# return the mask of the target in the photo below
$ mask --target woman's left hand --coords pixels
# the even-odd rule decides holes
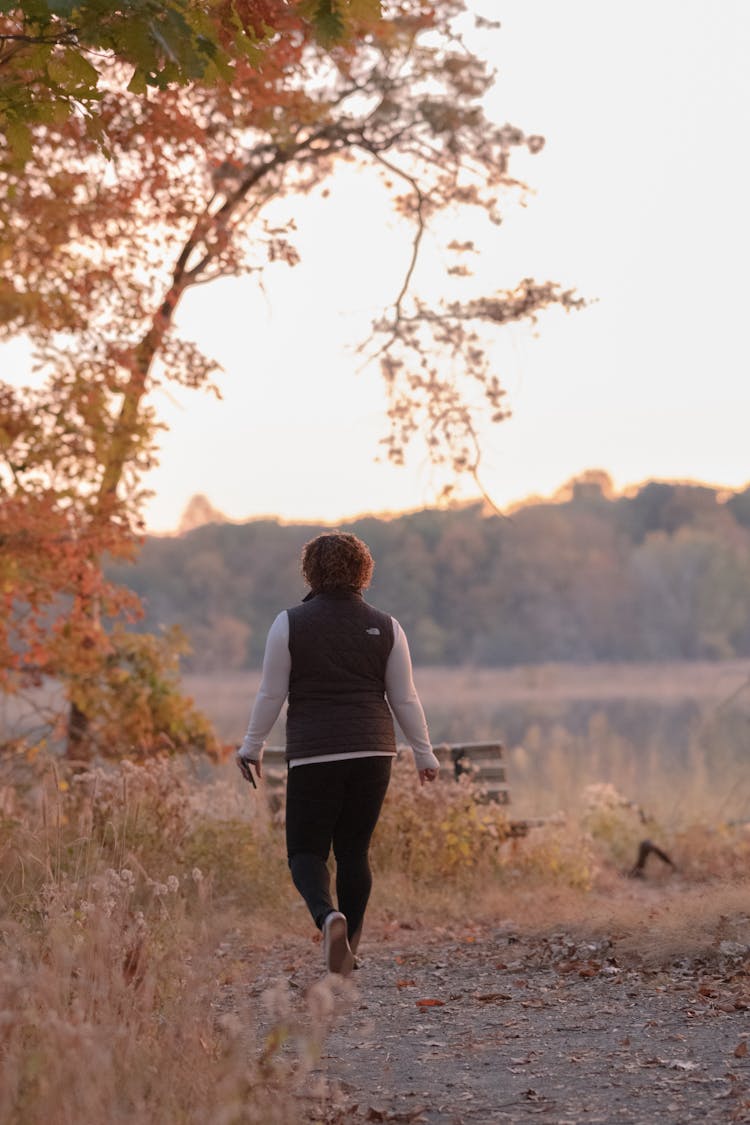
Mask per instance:
[[[438,775],[438,770],[434,768],[427,768],[419,770],[420,785],[423,786],[427,782],[431,782],[435,781]]]

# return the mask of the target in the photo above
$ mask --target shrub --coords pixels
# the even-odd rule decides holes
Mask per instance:
[[[502,807],[485,801],[481,788],[464,776],[456,783],[446,779],[421,787],[413,764],[407,760],[396,760],[391,784],[374,840],[373,858],[377,868],[405,873],[419,880],[437,881],[452,877],[461,872],[491,869],[498,860],[501,842],[507,837],[508,819]]]

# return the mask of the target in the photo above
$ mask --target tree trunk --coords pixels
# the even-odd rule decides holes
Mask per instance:
[[[101,480],[93,508],[93,522],[105,523],[110,519],[116,504],[118,488],[131,452],[133,437],[138,424],[140,405],[147,391],[149,372],[185,286],[175,282],[154,318],[151,328],[134,350],[130,376],[123,392],[123,401],[112,433],[109,454],[103,464]],[[92,748],[89,734],[90,716],[71,698],[72,684],[68,684],[68,715],[65,756],[72,763],[85,763],[90,759]],[[90,608],[92,618],[100,628],[98,598],[92,598]],[[102,567],[101,555],[91,553],[89,564],[98,570]]]
[[[89,720],[85,713],[81,710],[76,702],[72,700],[69,705],[67,728],[66,749],[66,757],[71,765],[82,766],[89,761],[91,754],[91,749],[88,737]]]

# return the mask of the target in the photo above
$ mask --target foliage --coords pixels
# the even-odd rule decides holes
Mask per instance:
[[[93,717],[90,727],[90,735],[100,747],[117,746],[120,754],[125,747],[129,757],[137,759],[157,751],[191,750],[217,753],[219,748],[209,722],[180,691],[179,657],[187,648],[181,631],[175,627],[163,636],[132,633],[118,626],[109,635],[110,652],[97,674],[83,676],[73,683],[72,699],[82,713]]]
[[[34,0],[20,5],[10,0],[0,3],[0,121],[12,159],[21,164],[32,157],[35,125],[57,125],[73,114],[86,112],[90,136],[101,139],[107,152],[106,135],[95,111],[107,89],[107,74],[113,59],[128,68],[128,91],[143,95],[150,89],[165,89],[172,84],[231,82],[238,61],[262,68],[267,45],[276,37],[292,37],[307,21],[323,44],[338,44],[379,16],[380,0],[308,0],[293,7],[279,0],[243,0],[239,3],[207,0],[130,0],[124,5],[108,0]]]
[[[647,827],[643,814],[632,802],[621,795],[611,783],[598,783],[587,786],[584,795],[584,806],[582,825],[599,847],[607,853],[610,860],[616,862],[622,871],[633,866],[640,842],[650,834],[663,838],[663,830],[652,823]]]
[[[589,840],[575,825],[550,824],[534,831],[525,839],[510,839],[508,810],[503,806],[486,800],[481,785],[464,777],[457,783],[445,776],[435,784],[420,789],[410,760],[397,761],[393,779],[374,840],[373,861],[380,871],[397,873],[425,887],[445,886],[457,881],[465,890],[491,880],[504,884],[540,882],[590,890],[597,867]]]
[[[211,873],[211,883],[216,895],[235,902],[244,909],[250,898],[257,907],[264,903],[272,907],[282,903],[286,908],[294,901],[289,879],[289,871],[282,845],[281,834],[261,833],[253,824],[237,819],[224,820],[202,818],[196,823],[185,840],[183,849],[184,863]],[[284,895],[285,890],[289,892],[287,902]]]
[[[413,656],[419,664],[513,665],[553,661],[692,660],[750,656],[750,530],[736,519],[736,506],[720,492],[700,486],[660,483],[661,506],[652,506],[655,481],[619,497],[592,489],[590,481],[584,490],[573,482],[555,503],[528,503],[514,511],[510,519],[488,515],[479,505],[413,513],[387,519],[368,517],[343,526],[369,542],[377,562],[369,600],[393,613],[407,631]],[[292,604],[302,594],[297,561],[301,546],[316,529],[261,520],[237,525],[213,523],[176,538],[148,538],[135,567],[113,566],[112,577],[129,585],[147,604],[146,626],[152,629],[179,622],[193,642],[196,653],[185,665],[198,672],[259,665],[267,630],[279,607]]]
[[[512,854],[508,859],[505,873],[516,885],[525,887],[560,886],[587,892],[592,889],[600,869],[600,862],[590,837],[581,831],[579,825],[552,823],[533,828],[529,836],[514,845]]]
[[[402,0],[363,37],[353,37],[331,54],[300,19],[293,34],[270,37],[260,66],[237,56],[230,81],[187,88],[159,81],[144,96],[132,87],[117,60],[103,60],[96,118],[109,147],[107,160],[79,115],[43,123],[35,133],[34,157],[22,171],[12,160],[0,168],[0,329],[4,337],[27,334],[46,382],[35,388],[1,388],[8,423],[0,433],[0,498],[3,514],[6,615],[0,621],[5,690],[17,689],[47,673],[66,684],[71,707],[70,746],[80,756],[92,741],[92,713],[75,699],[83,676],[103,682],[112,620],[135,607],[101,577],[104,560],[132,555],[142,532],[140,475],[155,460],[159,426],[151,396],[159,386],[211,387],[215,364],[176,330],[175,313],[188,289],[224,276],[258,272],[271,262],[295,264],[294,227],[265,215],[270,202],[311,192],[348,159],[383,176],[396,209],[414,223],[411,257],[390,310],[377,320],[373,344],[384,367],[392,402],[389,450],[397,461],[416,429],[427,425],[434,458],[477,476],[476,411],[484,406],[500,421],[502,389],[488,366],[478,328],[531,318],[551,303],[575,308],[579,299],[551,283],[522,281],[515,292],[473,296],[430,309],[410,290],[424,232],[437,214],[477,209],[496,219],[503,192],[519,189],[508,168],[514,149],[540,150],[542,139],[485,119],[481,101],[493,78],[487,66],[464,47],[457,22],[466,13],[461,0],[426,6],[418,0]],[[452,364],[460,352],[464,383],[455,383]],[[372,6],[350,5],[353,17]]]
[[[457,785],[447,779],[420,789],[412,761],[400,759],[394,764],[394,774],[375,838],[373,855],[375,864],[381,869],[401,872],[416,880],[430,881],[470,877],[470,873],[486,873],[499,865],[501,846],[508,835],[508,818],[501,805],[481,801],[481,788],[464,777]]]
[[[178,657],[187,647],[177,628],[157,637],[128,633],[121,621],[131,621],[139,611],[137,598],[105,578],[96,556],[106,550],[111,558],[131,556],[134,544],[117,519],[98,520],[85,484],[96,463],[101,415],[84,387],[81,391],[82,412],[69,421],[68,441],[60,441],[58,426],[69,404],[58,385],[25,406],[9,387],[1,391],[0,445],[9,474],[10,488],[0,491],[0,579],[5,623],[0,632],[0,687],[37,685],[65,670],[72,723],[81,715],[92,716],[88,737],[102,748],[126,745],[137,755],[160,749],[215,748],[215,740],[207,723],[180,694]],[[121,623],[108,628],[108,623],[119,618]],[[76,476],[82,485],[76,495]]]

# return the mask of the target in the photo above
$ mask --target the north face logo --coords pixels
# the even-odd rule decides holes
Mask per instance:
[[[366,632],[371,635],[380,635],[380,630],[376,627],[371,627],[367,629],[366,628]]]

